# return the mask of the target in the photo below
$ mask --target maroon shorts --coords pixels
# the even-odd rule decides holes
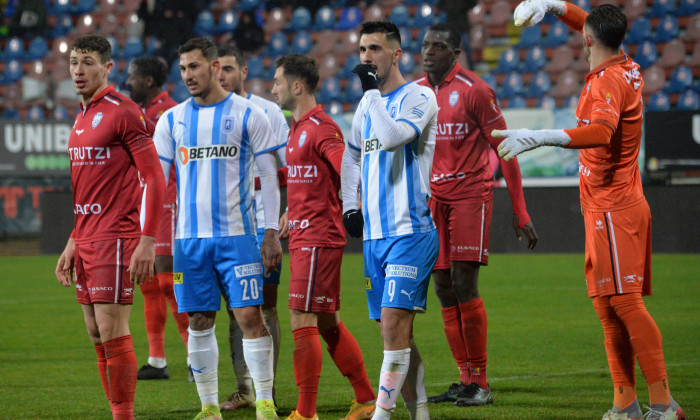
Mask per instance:
[[[478,262],[482,265],[488,265],[488,254],[490,227],[492,214],[493,198],[484,201],[464,200],[450,203],[440,202],[434,199],[429,200],[429,204],[438,233],[440,246],[438,258],[433,269],[449,269],[452,261],[469,261]]]
[[[175,203],[171,204],[164,204],[163,211],[161,215],[160,223],[158,231],[158,235],[155,246],[155,254],[159,256],[173,256],[173,250],[175,227],[177,215],[177,207]]]
[[[76,283],[77,301],[82,304],[104,303],[133,304],[134,286],[129,277],[128,269],[132,255],[139,241],[139,238],[130,238],[128,239],[113,239],[80,244],[76,244],[74,256]]]
[[[334,313],[340,309],[340,275],[343,252],[343,248],[302,247],[295,249],[290,249],[290,271],[289,308],[305,312],[322,313]]]

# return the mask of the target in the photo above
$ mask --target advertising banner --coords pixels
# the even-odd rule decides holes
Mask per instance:
[[[700,113],[696,111],[671,111],[669,112],[649,112],[645,114],[645,177],[648,183],[653,184],[675,185],[680,184],[700,184]]]
[[[58,175],[69,176],[70,162],[68,154],[68,140],[72,127],[71,123],[61,122],[29,122],[2,120],[0,124],[0,176],[11,176],[15,177],[24,176],[53,176]]]
[[[42,192],[71,192],[71,181],[69,177],[16,178],[4,176],[0,176],[0,237],[15,236],[38,235],[41,229],[42,217],[40,204]]]

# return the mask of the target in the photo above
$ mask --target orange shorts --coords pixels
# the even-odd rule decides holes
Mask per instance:
[[[334,313],[340,309],[340,272],[343,252],[342,248],[303,247],[289,250],[290,262],[289,309],[315,313]]]
[[[173,249],[176,219],[177,215],[177,207],[175,203],[170,204],[164,204],[159,227],[155,247],[155,254],[159,256],[173,256]]]
[[[75,245],[74,263],[76,280],[77,301],[82,304],[104,303],[127,304],[133,304],[134,285],[130,279],[128,269],[132,255],[139,242],[140,238],[130,238],[126,239],[113,239]]]
[[[449,269],[452,261],[471,261],[478,262],[482,265],[488,265],[488,251],[491,219],[492,215],[493,199],[482,201],[464,200],[447,203],[438,201],[431,198],[428,203],[438,232],[439,242],[439,253],[437,261],[433,269]]]
[[[585,250],[585,275],[589,297],[605,296],[628,293],[641,293],[645,295],[651,294],[651,216],[648,203],[645,201],[624,210],[605,212],[595,212],[583,211],[586,235]]]

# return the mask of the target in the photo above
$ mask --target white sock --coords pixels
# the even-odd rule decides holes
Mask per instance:
[[[270,400],[273,398],[272,391],[274,378],[273,367],[273,344],[271,335],[253,339],[242,339],[244,356],[252,377],[256,393],[256,401],[261,400]]]
[[[148,362],[147,362],[150,366],[161,369],[167,366],[166,358],[152,357],[148,356]]]
[[[246,364],[243,349],[242,338],[243,340],[243,333],[238,324],[235,317],[231,316],[229,326],[229,342],[231,350],[231,356],[233,367],[236,377],[238,391],[239,391],[245,394],[252,394],[253,390],[253,385],[251,375]]]
[[[272,337],[274,350],[273,367],[273,371],[276,376],[278,362],[280,351],[281,330],[277,310],[276,308],[270,308],[268,309],[262,309],[263,318]]]
[[[427,402],[423,402],[416,405],[411,406],[405,405],[409,413],[409,420],[430,420],[429,411],[428,412]]]
[[[218,405],[218,363],[219,357],[217,341],[214,331],[215,331],[215,326],[210,329],[199,331],[188,329],[189,335],[188,344],[189,354],[192,369],[202,405]]]
[[[384,357],[381,369],[377,402],[377,408],[373,417],[373,420],[389,419],[395,405],[399,393],[403,385],[409,367],[411,348],[391,351],[389,350],[384,350]]]
[[[401,391],[402,398],[412,420],[424,420],[429,419],[426,402],[427,398],[424,381],[424,367],[422,363],[422,359],[417,347],[413,338],[410,339],[410,363],[406,378]],[[417,409],[422,403],[423,408]],[[424,411],[424,414],[417,414]]]

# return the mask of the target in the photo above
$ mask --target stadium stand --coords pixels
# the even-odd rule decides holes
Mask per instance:
[[[681,94],[678,99],[677,109],[682,110],[696,110],[700,109],[700,98],[697,93],[692,90],[688,89]]]
[[[669,96],[662,92],[658,92],[651,96],[650,100],[646,103],[647,107],[646,111],[667,111],[671,109],[671,102]]]

